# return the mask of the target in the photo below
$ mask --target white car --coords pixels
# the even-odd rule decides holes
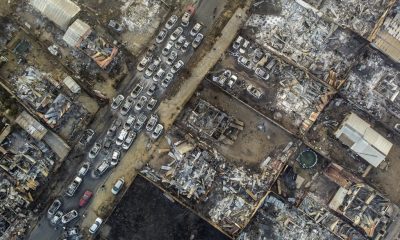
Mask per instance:
[[[158,115],[154,114],[152,114],[146,125],[146,130],[150,132],[151,131],[153,130],[157,123],[159,118]]]
[[[238,78],[236,75],[231,75],[227,83],[227,86],[230,88],[234,87],[233,86],[236,82]]]
[[[174,26],[177,21],[178,17],[176,15],[172,15],[168,20],[165,25],[165,28],[169,30],[170,29]]]
[[[117,195],[120,191],[122,188],[124,184],[124,180],[125,179],[122,178],[118,179],[118,180],[113,187],[111,191],[113,195]]]
[[[170,71],[172,71],[170,72],[174,74],[176,73],[184,66],[184,62],[181,60],[180,60],[174,64]]]
[[[270,77],[270,76],[265,69],[258,67],[257,67],[255,71],[255,74],[260,78],[264,80],[268,80]]]
[[[116,166],[119,162],[121,154],[122,153],[118,150],[114,150],[112,153],[111,161],[110,162],[111,166]]]
[[[112,105],[111,103],[111,108],[115,110],[116,109],[121,105],[124,99],[124,96],[122,95],[118,95],[117,97],[113,98]]]
[[[157,89],[157,85],[154,83],[152,83],[148,89],[146,93],[149,97],[150,96],[154,95],[154,94]]]
[[[258,99],[261,98],[262,94],[263,96],[263,92],[259,89],[258,89],[252,85],[250,85],[252,84],[248,85],[247,89],[246,89],[248,93],[252,95],[254,97]]]
[[[251,69],[252,67],[251,61],[245,57],[244,56],[240,56],[238,59],[238,63],[243,66],[247,68],[247,69]]]
[[[158,123],[160,124],[157,124],[154,130],[151,135],[151,138],[155,140],[159,138],[159,137],[162,133],[164,128],[162,124]]]
[[[78,212],[75,210],[71,210],[71,211],[63,215],[61,219],[62,224],[66,224],[74,219],[78,217]]]
[[[189,25],[190,19],[192,14],[188,11],[186,12],[185,12],[181,19],[181,25],[185,27]]]
[[[137,103],[136,103],[135,107],[135,111],[139,111],[143,108],[147,101],[147,97],[145,96],[141,96],[141,97]]]
[[[145,57],[142,58],[142,59],[137,66],[137,70],[141,72],[142,71],[145,69],[149,62],[150,62],[151,58],[145,56]]]
[[[192,36],[196,36],[200,31],[202,27],[203,26],[199,23],[196,23],[192,29],[191,28],[190,35]]]
[[[129,132],[125,129],[122,129],[119,134],[116,140],[116,145],[118,146],[122,145],[122,144],[126,137],[128,133]]]
[[[124,142],[122,146],[122,149],[127,150],[129,149],[137,135],[135,131],[130,131]]]
[[[143,89],[143,87],[139,82],[132,91],[130,95],[134,98],[137,98],[139,94],[140,94]]]
[[[176,42],[175,43],[174,47],[179,50],[179,48],[180,50],[182,46],[186,40],[187,39],[183,36],[180,36]]]
[[[156,38],[156,43],[162,43],[164,40],[167,34],[167,29],[162,29],[159,33]]]
[[[90,159],[94,159],[98,154],[99,153],[101,148],[101,144],[97,142],[93,145],[93,146],[89,152],[88,156]]]
[[[157,99],[151,98],[148,103],[146,107],[148,111],[149,109],[149,111],[153,110],[157,103]]]
[[[123,127],[123,128],[127,130],[131,129],[131,128],[134,123],[136,119],[135,115],[130,114],[127,119]]]
[[[168,87],[168,86],[172,80],[174,76],[172,73],[168,73],[164,79],[161,83],[161,86],[165,88]]]
[[[90,163],[88,162],[84,162],[82,166],[78,172],[78,176],[83,177],[85,176],[88,171],[90,167]]]
[[[97,232],[101,225],[103,221],[101,218],[97,217],[95,221],[95,223],[93,223],[89,229],[89,233],[93,234]]]
[[[176,51],[172,51],[168,56],[167,61],[166,59],[166,63],[169,65],[172,65],[176,60],[178,55]]]
[[[200,44],[201,43],[203,38],[204,38],[203,34],[199,33],[198,33],[192,43],[192,47],[195,48],[197,48]]]
[[[156,82],[160,81],[162,78],[163,80],[163,78],[165,74],[165,70],[162,68],[161,67],[153,77],[153,80]]]
[[[98,166],[94,172],[94,175],[99,177],[105,173],[110,166],[109,162],[107,160],[103,160],[99,166]]]
[[[186,52],[187,51],[189,46],[190,46],[190,42],[189,41],[185,41],[181,48],[182,53],[183,52]]]
[[[125,101],[120,111],[121,115],[126,115],[130,110],[134,102],[134,98],[132,96],[128,96]]]
[[[141,113],[138,117],[136,122],[134,126],[134,130],[137,131],[139,131],[140,130],[147,119],[148,117],[143,113]]]
[[[170,40],[174,41],[179,37],[180,37],[183,32],[183,28],[181,27],[177,27],[179,28],[176,28],[172,34],[171,33]]]
[[[172,48],[174,44],[173,41],[168,41],[164,48],[162,49],[162,53],[164,56],[168,55]]]
[[[234,42],[232,46],[232,48],[236,50],[240,48],[241,44],[242,40],[243,42],[243,37],[239,36],[238,36]]]

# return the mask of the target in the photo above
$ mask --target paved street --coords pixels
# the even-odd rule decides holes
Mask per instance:
[[[66,225],[69,227],[73,226],[83,219],[85,215],[89,215],[90,223],[93,222],[93,206],[97,202],[102,202],[102,194],[111,195],[110,189],[117,179],[121,177],[133,179],[133,174],[131,177],[123,175],[120,170],[131,169],[132,166],[122,166],[132,160],[131,155],[135,155],[139,149],[146,149],[142,146],[147,144],[149,137],[141,134],[137,137],[126,157],[123,150],[119,147],[115,145],[115,139],[123,127],[119,127],[112,139],[112,145],[108,151],[101,150],[97,157],[91,161],[91,168],[84,178],[82,183],[72,198],[65,196],[64,191],[59,194],[59,198],[62,202],[61,210],[65,213],[73,209],[77,209],[79,213],[79,217]],[[137,96],[128,114],[122,115],[120,109],[112,110],[109,105],[103,115],[92,124],[91,128],[96,130],[95,136],[90,143],[83,149],[74,149],[74,153],[79,155],[77,152],[81,151],[84,156],[83,162],[88,160],[87,154],[95,142],[97,142],[103,145],[106,137],[106,132],[115,119],[120,119],[123,125],[130,113],[137,117],[141,111],[149,118],[153,111],[146,109],[146,103],[143,109],[138,111],[134,109],[135,105],[142,96],[146,96],[147,102],[150,98],[146,93],[149,88],[154,82],[153,77],[156,71],[149,77],[144,76],[146,69],[140,72],[136,71],[128,75],[120,85],[120,94],[124,95],[125,99],[136,85],[139,84],[144,87],[139,96]],[[52,226],[47,218],[45,213],[37,225],[31,233],[29,239],[35,240],[38,239],[49,240],[58,238],[62,232],[62,226]],[[102,177],[94,177],[93,172],[110,153],[113,149],[117,149],[122,152],[121,163],[117,166],[118,170],[111,178],[110,175],[115,171],[111,166]],[[171,66],[166,63],[168,55],[162,55],[162,50],[170,39],[171,33],[178,27],[180,27],[180,15],[178,21],[168,33],[163,42],[157,46],[153,53],[153,59],[160,57],[161,61],[160,68],[164,69],[166,73],[170,72]],[[92,200],[93,204],[89,204],[89,209],[83,208],[79,209],[79,200],[86,190],[94,191],[94,196]],[[195,50],[190,44],[186,52],[176,49],[172,46],[171,51],[176,51],[178,54],[176,61],[181,60],[186,64]],[[161,86],[161,80],[156,83],[157,89],[151,97],[159,101],[163,99],[166,89],[171,83],[167,86]],[[185,27],[182,34],[189,43],[193,42],[194,37],[189,32],[197,21],[192,19],[189,26]],[[75,176],[71,176],[70,183]],[[174,75],[173,81],[179,72]],[[146,132],[143,126],[141,131]],[[141,61],[140,57],[137,62]],[[118,173],[118,177],[114,176]]]

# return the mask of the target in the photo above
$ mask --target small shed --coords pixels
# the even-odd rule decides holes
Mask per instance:
[[[63,81],[64,84],[71,92],[76,94],[80,92],[81,90],[80,86],[71,78],[73,77],[67,76]]]

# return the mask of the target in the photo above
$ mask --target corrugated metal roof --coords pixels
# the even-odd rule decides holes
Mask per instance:
[[[52,21],[61,28],[65,30],[69,25],[71,21],[80,10],[80,7],[73,2],[69,0],[30,0],[30,4],[39,11],[46,17]]]
[[[77,19],[68,29],[65,34],[64,33],[63,39],[69,46],[74,47],[78,47],[83,40],[91,33],[91,27],[86,23],[79,19]]]
[[[71,78],[73,77],[67,76],[63,81],[63,82],[68,88],[69,89],[70,89],[72,93],[79,93],[81,89],[79,85]]]
[[[347,116],[339,128],[335,133],[336,138],[337,138],[344,144],[348,146],[361,157],[375,167],[376,167],[383,161],[388,154],[393,144],[386,139],[381,135],[370,127],[370,125],[355,114],[351,112],[351,114]]]
[[[47,131],[47,129],[42,125],[28,113],[24,111],[17,117],[18,118],[14,121],[33,137],[38,140],[40,140],[46,135]]]

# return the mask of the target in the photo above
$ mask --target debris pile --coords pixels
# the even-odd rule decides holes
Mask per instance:
[[[269,193],[262,206],[258,211],[254,218],[238,238],[240,240],[263,239],[276,239],[280,238],[285,239],[312,240],[321,240],[319,239],[332,240],[337,239],[337,237],[326,229],[312,221],[309,217],[302,212],[286,203],[273,193]]]
[[[233,194],[229,194],[221,200],[217,202],[215,206],[210,210],[208,214],[213,222],[218,224],[220,226],[226,231],[232,234],[236,233],[246,225],[255,209],[255,207],[247,202],[242,198]]]
[[[395,1],[387,0],[374,0],[364,1],[360,0],[344,1],[329,0],[325,1],[319,1],[315,4],[314,0],[296,0],[296,2],[306,5],[305,1],[313,4],[315,11],[319,11],[317,13],[331,19],[335,22],[342,26],[349,28],[366,38],[367,38],[373,29],[376,23],[381,16],[388,7],[390,3]]]
[[[342,89],[342,92],[350,102],[361,108],[379,120],[383,122],[393,116],[400,120],[400,99],[398,96],[400,92],[400,77],[395,66],[384,58],[381,54],[374,50],[369,49],[361,58],[357,65],[354,66],[350,72],[347,81]]]
[[[237,119],[218,109],[209,103],[201,99],[200,99],[194,109],[188,111],[190,112],[184,120],[187,124],[189,128],[193,129],[202,136],[204,136],[216,141],[229,145],[233,144],[237,138],[239,133],[243,130],[244,126],[243,122]]]
[[[122,23],[132,32],[139,33],[143,33],[147,32],[149,28],[153,28],[153,22],[155,18],[159,15],[161,7],[161,2],[158,0],[146,0],[142,1],[130,0],[125,2],[125,4],[121,7],[122,17]]]
[[[353,60],[359,48],[363,45],[361,40],[356,38],[354,34],[339,27],[334,23],[324,20],[320,17],[312,10],[304,7],[296,1],[291,1],[283,0],[281,3],[282,10],[276,15],[268,15],[252,14],[245,25],[256,30],[256,40],[260,45],[279,52],[304,67],[308,69],[315,75],[321,79],[326,79],[328,75],[329,70],[333,69],[333,71],[337,73],[339,78],[343,78],[349,66]]]
[[[147,178],[159,184],[170,191],[171,193],[203,215],[225,231],[233,236],[246,226],[254,212],[258,204],[268,191],[290,157],[298,147],[291,142],[277,155],[267,157],[259,166],[259,172],[242,166],[237,166],[224,157],[214,148],[203,143],[199,144],[189,137],[183,140],[177,132],[171,132],[169,138],[171,148],[167,156],[167,162],[158,168],[154,168],[149,165],[145,166],[141,171]]]
[[[301,210],[306,214],[312,219],[314,220],[316,224],[320,224],[338,236],[343,239],[366,240],[367,238],[363,236],[360,232],[350,225],[329,211],[318,197],[312,193],[308,193],[303,200],[299,208]]]

